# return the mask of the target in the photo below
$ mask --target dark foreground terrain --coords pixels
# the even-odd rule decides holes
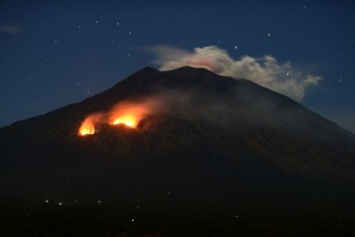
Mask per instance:
[[[84,195],[82,191],[65,189],[64,185],[57,190],[46,194],[32,194],[31,198],[14,198],[8,197],[0,199],[0,236],[189,236],[194,237],[201,236],[352,236],[355,232],[355,197],[351,183],[345,185],[341,179],[337,182],[326,180],[296,179],[285,176],[276,183],[280,175],[273,177],[257,178],[256,173],[251,172],[248,180],[240,170],[240,177],[233,174],[234,180],[230,180],[232,173],[225,167],[219,167],[215,163],[216,173],[205,167],[201,167],[204,171],[194,178],[183,175],[192,173],[191,169],[177,173],[165,167],[166,172],[172,176],[165,175],[164,178],[154,177],[155,169],[136,170],[129,174],[131,180],[123,182],[131,185],[125,188],[121,186],[122,182],[116,179],[116,188],[100,186],[91,181],[92,189]],[[68,187],[73,180],[65,180]],[[224,169],[224,173],[218,172],[219,168]],[[205,171],[211,174],[206,179]],[[129,176],[121,176],[123,180]],[[110,189],[110,193],[104,189]],[[106,183],[101,180],[100,184]]]
[[[118,200],[96,200],[91,202],[82,200],[64,200],[60,206],[58,200],[51,200],[47,203],[43,200],[21,200],[8,202],[2,199],[1,207],[0,232],[1,236],[157,236],[288,236],[351,236],[355,233],[354,212],[354,205],[353,201],[339,203],[335,200],[290,200],[286,202],[272,203],[263,203],[257,200],[251,200],[238,208],[233,203],[230,208],[220,209],[206,203],[204,207],[196,207],[185,204],[180,206],[174,203],[175,197],[171,193],[172,197],[167,196],[163,203],[136,206],[132,203],[128,204]],[[303,209],[298,208],[303,205]]]

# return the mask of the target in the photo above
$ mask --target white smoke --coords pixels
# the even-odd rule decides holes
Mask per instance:
[[[250,56],[244,56],[239,60],[235,60],[224,50],[215,46],[209,46],[201,48],[196,48],[191,52],[178,48],[166,46],[155,46],[144,49],[156,55],[157,59],[152,62],[160,66],[160,70],[164,71],[178,68],[184,66],[190,66],[208,69],[220,75],[236,78],[242,78],[250,80],[260,85],[290,97],[299,101],[303,99],[306,90],[309,86],[316,85],[322,78],[318,76],[305,74],[301,71],[297,71],[292,67],[290,61],[280,65],[273,56],[267,55],[259,58],[255,58]]]

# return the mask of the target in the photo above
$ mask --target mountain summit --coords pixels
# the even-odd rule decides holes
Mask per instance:
[[[92,200],[96,198],[120,200],[114,203],[125,203],[123,208],[143,202],[147,209],[142,218],[158,213],[169,218],[176,215],[195,217],[224,218],[235,215],[234,210],[250,218],[276,216],[281,219],[297,210],[298,215],[310,216],[318,212],[320,203],[328,199],[328,203],[321,207],[324,212],[347,211],[350,204],[329,204],[329,200],[347,200],[355,196],[349,184],[354,179],[355,159],[355,136],[289,98],[246,80],[220,76],[207,70],[188,67],[162,72],[148,67],[137,72],[105,91],[78,103],[72,104],[43,115],[18,122],[0,129],[0,197],[35,198],[54,200],[68,200],[75,199]],[[175,194],[174,199],[167,199],[166,194]]]
[[[41,167],[59,162],[64,167],[68,158],[73,162],[89,160],[99,161],[108,157],[116,163],[127,159],[132,160],[182,159],[205,160],[214,157],[224,161],[228,160],[233,163],[254,161],[255,165],[260,163],[278,171],[301,176],[348,176],[354,173],[355,161],[355,136],[290,99],[246,80],[219,76],[207,70],[185,67],[171,71],[163,72],[147,67],[130,76],[111,88],[79,103],[70,105],[41,116],[15,123],[0,130],[0,146],[2,169],[4,173],[37,164]],[[139,121],[134,121],[135,129],[126,125],[110,126],[115,118],[108,118],[114,116],[113,107],[122,107],[132,115],[126,115],[121,111],[115,112],[131,119],[139,113]],[[85,137],[77,135],[81,124],[91,115],[95,121],[91,121],[94,130],[99,129],[96,133]]]

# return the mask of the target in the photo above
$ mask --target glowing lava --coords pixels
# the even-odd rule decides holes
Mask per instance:
[[[95,127],[93,122],[91,118],[89,117],[85,119],[80,128],[78,134],[82,136],[89,135],[91,135],[95,133]]]
[[[94,113],[88,116],[84,121],[79,129],[78,134],[80,136],[92,135],[98,133],[98,130],[96,128],[106,124],[113,125],[117,125],[122,124],[128,127],[138,129],[138,125],[142,119],[151,114],[159,110],[162,111],[162,106],[160,101],[154,97],[149,98],[145,98],[144,100],[136,101],[124,101],[120,102],[115,105],[109,110],[104,112],[100,112]]]
[[[133,116],[129,115],[123,115],[125,116],[121,116],[115,119],[112,124],[114,125],[123,124],[129,127],[136,128],[137,124],[137,123],[136,119]]]

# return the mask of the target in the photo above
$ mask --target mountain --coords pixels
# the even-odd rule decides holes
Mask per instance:
[[[255,84],[251,81],[220,76],[205,69],[186,67],[164,72],[147,67],[137,72],[105,91],[78,103],[72,104],[43,115],[18,122],[0,129],[0,197],[9,200],[15,199],[56,200],[115,200],[122,203],[122,208],[143,202],[152,213],[186,215],[198,219],[205,214],[212,220],[230,215],[235,216],[235,210],[255,220],[256,216],[279,218],[301,216],[318,216],[331,212],[351,214],[344,210],[353,205],[354,191],[350,188],[355,176],[355,135],[345,130],[287,97]],[[123,116],[125,112],[133,114],[133,127],[127,123],[112,125],[111,116]],[[94,134],[80,135],[78,130],[87,119],[94,127]],[[325,212],[317,212],[322,207]]]

